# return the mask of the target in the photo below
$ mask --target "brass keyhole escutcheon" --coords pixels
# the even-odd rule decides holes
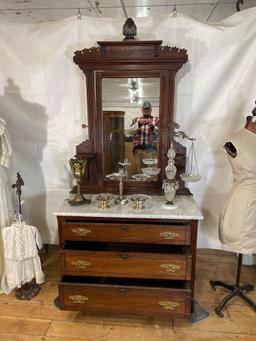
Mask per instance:
[[[171,240],[176,239],[179,237],[179,233],[173,232],[161,232],[160,235],[162,237],[165,239]]]
[[[127,260],[128,259],[128,255],[126,254],[122,254],[121,257],[123,260]]]

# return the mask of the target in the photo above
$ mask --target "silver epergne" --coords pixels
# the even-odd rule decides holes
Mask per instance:
[[[124,205],[128,203],[128,199],[124,196],[124,180],[127,179],[128,175],[128,167],[130,164],[130,162],[126,159],[125,158],[124,162],[119,162],[119,166],[123,166],[119,168],[119,172],[106,175],[107,178],[113,180],[119,180],[119,195],[114,201],[115,204],[120,205]]]

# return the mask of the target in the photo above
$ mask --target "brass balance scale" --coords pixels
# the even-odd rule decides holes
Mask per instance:
[[[168,162],[165,168],[166,178],[163,182],[163,186],[166,202],[162,206],[163,208],[168,209],[176,209],[178,205],[174,203],[175,195],[179,185],[176,175],[177,169],[175,165],[175,159],[176,153],[174,147],[174,138],[182,138],[191,141],[191,146],[188,153],[186,165],[187,172],[180,175],[181,179],[185,182],[195,182],[201,179],[199,172],[194,143],[195,139],[188,136],[184,131],[176,130],[180,128],[179,124],[174,122],[170,127],[170,147],[167,154],[168,158]]]

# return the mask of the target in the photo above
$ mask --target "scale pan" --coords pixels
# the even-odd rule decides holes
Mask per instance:
[[[199,175],[188,174],[182,173],[181,175],[180,173],[180,178],[185,182],[196,182],[200,180],[201,178],[201,176]]]

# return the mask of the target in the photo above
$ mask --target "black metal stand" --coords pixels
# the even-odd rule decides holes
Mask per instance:
[[[16,289],[15,295],[17,299],[22,300],[30,300],[34,297],[40,292],[41,288],[36,282],[32,280],[31,282],[23,284],[20,289]],[[21,193],[22,195],[21,187],[25,185],[25,184],[21,176],[18,171],[17,176],[17,180],[15,184],[12,184],[12,189],[16,189],[16,193],[18,197],[18,201],[19,213],[22,218],[21,201]]]
[[[26,283],[21,286],[21,288],[17,289],[16,288],[15,296],[17,299],[22,300],[30,300],[39,294],[39,292],[41,289],[41,288],[38,284],[33,281],[32,282]]]
[[[238,296],[240,297],[248,303],[255,311],[256,313],[256,303],[249,298],[245,293],[254,290],[254,286],[250,284],[244,285],[245,286],[240,286],[240,277],[241,273],[242,259],[243,256],[240,252],[239,254],[237,270],[236,281],[235,285],[230,285],[220,281],[215,281],[211,280],[210,283],[211,287],[215,290],[216,290],[215,286],[221,286],[231,291],[223,298],[219,304],[215,309],[216,314],[220,317],[224,317],[223,313],[221,312],[222,310],[225,306],[234,296]]]

